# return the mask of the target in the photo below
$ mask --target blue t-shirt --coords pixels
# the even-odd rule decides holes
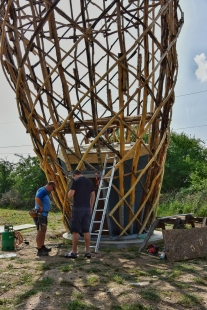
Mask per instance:
[[[45,187],[42,187],[38,189],[36,193],[36,197],[38,197],[42,202],[43,209],[42,214],[44,216],[48,216],[48,212],[50,211],[50,201],[49,197],[48,193],[49,194]],[[35,201],[35,209],[39,209],[39,207]]]
[[[83,176],[81,176],[76,179],[73,180],[70,190],[75,190],[75,193],[73,197],[73,206],[76,207],[83,207],[90,208],[90,202],[91,192],[95,191],[94,190],[94,186],[91,180],[90,180]]]

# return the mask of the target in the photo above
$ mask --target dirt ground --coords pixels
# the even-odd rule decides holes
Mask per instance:
[[[48,257],[37,257],[35,239],[36,233],[34,228],[30,230],[21,231],[22,236],[28,241],[29,245],[22,243],[15,252],[17,256],[13,258],[0,258],[0,265],[1,278],[0,283],[0,309],[4,310],[9,309],[32,310],[50,309],[71,310],[105,309],[120,310],[179,309],[207,309],[207,259],[201,259],[171,263],[166,260],[161,260],[157,257],[149,255],[145,253],[138,255],[137,247],[121,249],[113,248],[101,248],[97,254],[93,253],[91,259],[84,258],[84,245],[79,245],[79,254],[77,259],[65,259],[64,254],[71,249],[70,242],[65,242],[62,237],[63,230],[56,234],[48,229],[46,245],[53,248]],[[8,252],[0,252],[0,254],[8,254]]]

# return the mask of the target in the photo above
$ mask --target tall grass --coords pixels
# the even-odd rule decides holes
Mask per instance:
[[[175,191],[177,192],[166,193],[161,195],[160,204],[158,210],[158,216],[165,216],[177,214],[184,214],[193,213],[195,217],[196,216],[200,216],[203,217],[207,215],[207,191],[205,190],[193,192],[185,189],[186,190]]]

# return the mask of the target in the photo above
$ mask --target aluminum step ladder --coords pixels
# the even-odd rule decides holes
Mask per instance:
[[[95,253],[97,253],[102,233],[104,221],[108,204],[109,197],[114,174],[117,156],[117,155],[112,156],[114,157],[109,157],[107,153],[106,155],[103,168],[99,186],[93,211],[89,230],[91,236],[97,236],[96,245],[90,247],[95,247]],[[103,209],[97,209],[99,201],[104,201],[104,205]],[[102,213],[100,222],[96,220],[95,219],[97,212]],[[93,230],[94,224],[100,224],[100,226],[98,230],[95,231],[97,232],[92,232]],[[105,177],[106,173],[106,169],[111,169],[112,167],[111,174],[109,177]],[[101,198],[100,199],[100,194],[102,190],[106,191],[105,197]],[[112,166],[107,166],[107,163],[109,159],[113,159],[113,161]],[[105,179],[109,179],[108,187],[103,184]]]

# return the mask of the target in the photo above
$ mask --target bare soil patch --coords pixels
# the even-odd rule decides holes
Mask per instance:
[[[18,309],[25,310],[58,309],[62,310],[71,309],[83,310],[94,309],[120,310],[179,309],[207,309],[207,260],[203,259],[172,263],[160,260],[156,257],[145,254],[138,255],[138,247],[120,249],[112,248],[101,248],[97,254],[93,253],[91,259],[84,258],[84,246],[80,243],[78,259],[65,259],[64,254],[71,249],[71,242],[63,242],[62,234],[66,231],[62,229],[53,232],[48,226],[47,240],[46,245],[53,247],[48,257],[36,257],[37,253],[35,239],[36,233],[35,229],[20,232],[25,239],[29,241],[29,245],[21,244],[17,250],[15,258],[6,258],[0,259],[0,270],[1,274],[0,287],[0,309]]]

